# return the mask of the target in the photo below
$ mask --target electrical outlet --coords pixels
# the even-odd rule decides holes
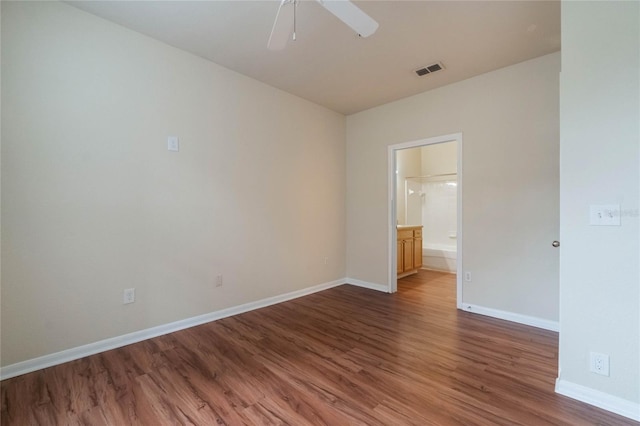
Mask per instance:
[[[470,271],[466,271],[464,274],[464,278],[466,282],[471,282],[472,280],[471,276],[471,272]]]
[[[124,289],[123,300],[123,304],[127,304],[134,303],[135,301],[135,288]]]
[[[178,152],[179,150],[179,138],[175,136],[169,136],[167,139],[167,147],[169,151]]]
[[[220,274],[216,276],[215,286],[218,287],[222,287],[223,285],[223,275]]]
[[[605,354],[590,352],[590,371],[594,373],[606,376],[609,376],[609,356]]]

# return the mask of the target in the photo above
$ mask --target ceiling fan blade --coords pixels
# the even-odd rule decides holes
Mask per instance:
[[[378,27],[378,23],[349,0],[317,0],[322,6],[346,24],[362,37],[367,37],[375,33]]]
[[[294,20],[294,0],[282,0],[278,10],[268,43],[267,47],[271,50],[282,50],[286,45],[293,32]]]

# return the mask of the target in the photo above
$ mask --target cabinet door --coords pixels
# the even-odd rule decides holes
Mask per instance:
[[[414,257],[413,250],[413,239],[406,239],[402,241],[403,247],[403,260],[404,266],[403,271],[410,271],[414,269],[413,258]]]
[[[415,269],[417,269],[421,268],[422,264],[422,238],[415,238],[414,240],[413,253],[413,264]]]
[[[401,240],[397,240],[397,273],[402,273],[404,270],[404,264],[403,259],[404,261],[403,247],[404,247]]]

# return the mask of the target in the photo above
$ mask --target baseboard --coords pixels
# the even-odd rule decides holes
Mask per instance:
[[[346,278],[344,283],[356,286],[374,290],[387,293],[389,292],[388,286],[364,281],[352,278]]]
[[[430,270],[443,271],[455,273],[457,267],[456,258],[450,259],[443,257],[423,256],[422,267]]]
[[[640,421],[640,403],[634,402],[624,399],[590,388],[557,378],[556,381],[555,392],[571,398],[603,409],[628,418],[636,421]]]
[[[559,331],[559,322],[539,318],[490,308],[480,306],[467,303],[462,303],[462,310],[474,313],[496,318],[535,327],[557,332]]]
[[[346,284],[345,278],[330,282],[244,304],[197,316],[154,327],[107,339],[17,363],[0,368],[0,380],[10,378],[92,355],[152,338],[235,315],[280,303],[341,285]]]
[[[400,279],[409,276],[414,275],[418,273],[418,269],[414,269],[416,270],[413,270],[399,274],[397,275],[397,279]]]
[[[449,270],[439,269],[429,266],[425,266],[423,263],[423,266],[419,269],[423,270],[437,272],[443,273],[456,274],[456,270]]]

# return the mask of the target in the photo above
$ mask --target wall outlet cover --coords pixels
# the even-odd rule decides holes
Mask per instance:
[[[167,140],[167,146],[169,151],[178,152],[179,150],[179,138],[174,136],[169,136]]]
[[[590,371],[597,374],[605,376],[609,376],[609,356],[605,354],[590,352]]]
[[[134,303],[135,301],[135,288],[128,288],[130,289],[125,289],[123,295],[123,304],[127,304]]]

